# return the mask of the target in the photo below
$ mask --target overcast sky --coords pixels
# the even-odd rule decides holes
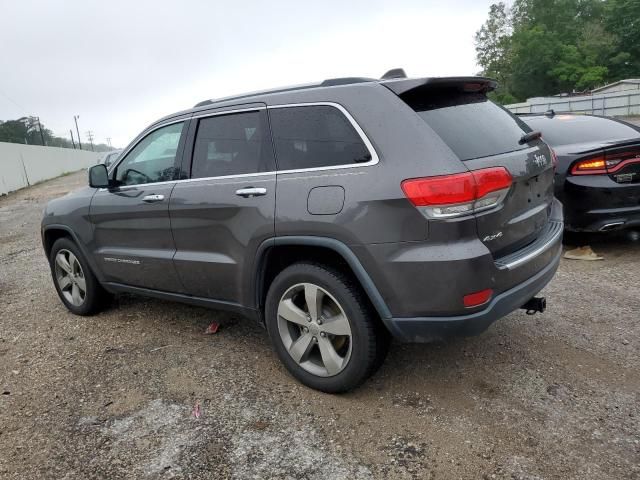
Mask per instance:
[[[339,76],[380,76],[390,68],[403,67],[410,76],[468,75],[478,73],[472,36],[485,20],[491,0],[412,1],[394,0],[254,1],[72,0],[0,0],[0,120],[36,114],[57,135],[68,137],[74,114],[80,115],[80,130],[84,142],[86,130],[92,130],[99,143],[110,137],[114,146],[123,147],[150,122],[164,115],[190,107],[201,100],[279,86],[311,82]]]

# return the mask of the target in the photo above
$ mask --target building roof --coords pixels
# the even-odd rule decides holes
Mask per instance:
[[[601,87],[592,90],[592,93],[597,93],[601,91],[620,84],[623,84],[638,85],[639,87],[636,88],[640,88],[640,83],[640,79],[623,79]]]

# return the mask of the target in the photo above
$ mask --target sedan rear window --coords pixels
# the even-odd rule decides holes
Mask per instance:
[[[489,100],[484,94],[463,92],[453,87],[432,87],[412,90],[400,96],[441,138],[462,161],[499,154],[527,148],[528,144],[521,145],[519,142],[523,134],[532,131],[526,124],[502,107]]]
[[[636,138],[640,137],[640,131],[632,127],[614,120],[598,117],[574,115],[564,115],[560,114],[552,117],[522,117],[533,129],[542,131],[543,139],[552,146],[594,142],[593,143]]]

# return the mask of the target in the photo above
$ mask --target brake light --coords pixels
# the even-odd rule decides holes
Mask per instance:
[[[581,160],[577,162],[572,166],[571,171],[572,175],[579,175],[612,174],[617,172],[626,166],[630,164],[640,163],[640,153],[637,149],[632,151],[610,153],[605,153],[605,155],[585,160]]]
[[[491,297],[493,293],[493,289],[487,289],[470,294],[463,296],[463,303],[466,308],[478,306],[488,302]]]
[[[604,157],[599,157],[586,160],[582,160],[575,163],[570,172],[574,175],[579,175],[606,174],[606,163]]]
[[[409,200],[429,217],[434,218],[448,218],[462,216],[495,207],[502,202],[512,184],[512,177],[505,167],[492,167],[458,174],[404,180],[401,185],[402,189]]]

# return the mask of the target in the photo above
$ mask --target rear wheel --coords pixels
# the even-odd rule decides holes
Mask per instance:
[[[375,315],[361,291],[347,276],[336,270],[316,264],[300,263],[286,268],[274,280],[267,295],[266,310],[266,323],[271,340],[277,353],[291,374],[304,384],[312,388],[331,393],[348,391],[358,386],[381,365],[388,348],[388,335],[376,320]]]
[[[69,311],[78,315],[90,315],[97,312],[109,299],[110,295],[102,288],[90,269],[82,253],[75,243],[67,238],[60,238],[54,244],[51,251],[49,260],[54,284],[60,298]]]

